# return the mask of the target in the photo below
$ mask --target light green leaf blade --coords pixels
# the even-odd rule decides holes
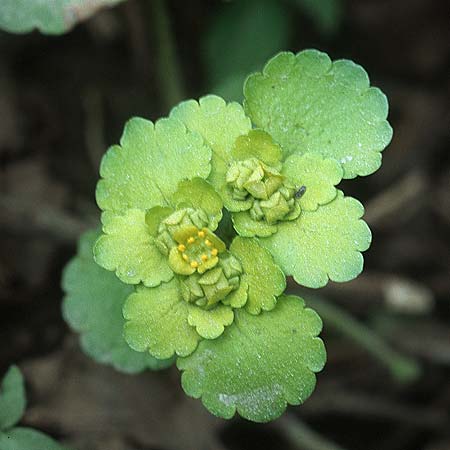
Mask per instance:
[[[388,112],[388,103],[385,95],[378,89],[370,86],[367,74],[362,67],[348,60],[340,60],[332,62],[326,54],[315,50],[306,50],[295,55],[288,52],[282,52],[269,61],[262,72],[250,76],[244,86],[245,110],[255,124],[269,133],[282,147],[286,156],[295,153],[318,153],[325,157],[335,159],[342,164],[344,171],[344,178],[353,178],[359,175],[368,175],[376,171],[381,165],[381,152],[389,143],[392,137],[392,129],[386,119]]]
[[[244,306],[247,301],[248,297],[248,291],[249,285],[245,280],[241,278],[238,289],[234,291],[229,294],[223,301],[223,303],[232,307],[233,308],[240,308]]]
[[[0,387],[0,430],[5,430],[15,425],[22,418],[26,405],[26,399],[23,376],[17,366],[11,366],[2,380]]]
[[[271,235],[277,232],[277,225],[273,225],[269,224],[265,221],[255,221],[250,215],[249,211],[243,211],[241,212],[237,212],[232,214],[233,225],[236,231],[240,236],[247,237],[252,237],[257,236],[266,237]]]
[[[232,324],[234,317],[233,309],[229,306],[223,305],[218,305],[212,309],[208,310],[203,309],[195,305],[189,305],[188,323],[196,328],[197,333],[204,338],[209,339],[214,339],[221,335],[226,327]]]
[[[99,233],[95,229],[84,234],[80,239],[78,255],[69,262],[64,271],[62,285],[66,295],[63,302],[62,309],[64,318],[69,325],[80,334],[80,341],[84,352],[100,363],[111,365],[118,370],[129,373],[135,373],[148,369],[156,370],[170,365],[171,361],[157,360],[148,354],[144,354],[133,351],[126,343],[123,336],[123,327],[125,322],[122,313],[122,308],[127,296],[133,292],[133,287],[120,282],[114,274],[103,269],[96,264],[93,258],[92,248]]]
[[[181,298],[179,280],[175,278],[168,283],[164,283],[155,288],[138,287],[136,292],[128,297],[123,309],[124,316],[127,321],[124,328],[124,336],[130,347],[137,351],[142,352],[148,351],[157,358],[164,359],[170,358],[175,354],[182,356],[186,356],[190,354],[196,349],[198,342],[201,338],[194,328],[188,322],[189,304]]]
[[[256,129],[252,129],[247,135],[239,136],[235,142],[232,151],[233,160],[243,160],[255,158],[272,167],[279,168],[282,157],[283,156],[281,148],[275,143],[269,134],[262,130]]]
[[[194,131],[200,134],[211,148],[213,152],[213,156],[227,162],[230,158],[230,154],[232,146],[238,136],[249,133],[251,127],[251,123],[240,104],[235,102],[227,103],[220,97],[213,95],[209,95],[201,98],[198,102],[194,100],[188,100],[181,103],[171,111],[170,117],[178,120],[184,123],[188,130]]]
[[[319,205],[323,205],[328,203],[336,197],[337,193],[335,186],[341,181],[343,173],[342,167],[336,160],[323,158],[321,155],[307,153],[302,155],[298,154],[294,154],[288,157],[283,166],[283,174],[298,187],[305,186],[306,190],[299,200],[300,205],[302,210],[313,211],[317,209]]]
[[[230,251],[241,261],[244,273],[240,280],[248,285],[248,296],[245,308],[249,313],[257,315],[262,311],[270,311],[276,306],[276,299],[285,290],[286,282],[284,274],[278,266],[274,262],[272,257],[267,250],[260,246],[256,239],[249,239],[240,237],[236,237],[231,244]]]
[[[259,242],[269,250],[286,275],[292,275],[299,284],[313,288],[323,287],[330,280],[338,282],[349,281],[359,275],[363,267],[363,257],[361,253],[369,248],[371,240],[371,233],[366,223],[361,219],[365,210],[360,202],[350,197],[344,197],[342,192],[338,191],[337,197],[331,202],[312,212],[303,211],[297,220],[278,223],[278,232],[267,238],[260,238]]]
[[[304,402],[314,390],[316,381],[315,372],[321,371],[327,358],[322,340],[317,337],[321,330],[322,323],[318,315],[312,310],[304,307],[304,302],[301,298],[292,296],[281,296],[275,309],[257,316],[252,315],[241,309],[235,311],[235,322],[217,339],[200,341],[197,351],[187,358],[178,358],[177,367],[182,371],[182,386],[186,393],[195,398],[200,398],[207,409],[217,416],[229,419],[237,412],[244,418],[257,422],[267,422],[275,419],[283,413],[287,405],[298,405]]]
[[[169,268],[167,257],[160,252],[154,243],[154,239],[149,228],[146,223],[146,213],[138,209],[130,209],[120,216],[107,213],[102,214],[103,230],[104,234],[98,239],[94,247],[95,261],[103,268],[115,272],[118,278],[126,284],[138,284],[142,282],[147,286],[156,286],[173,278],[173,271]]]
[[[154,124],[150,121],[140,118],[133,118],[126,124],[120,145],[111,147],[103,158],[100,169],[101,180],[97,184],[96,196],[98,205],[102,210],[117,213],[122,213],[129,209],[135,208],[145,210],[157,205],[168,206],[172,195],[177,189],[179,181],[196,177],[207,178],[210,172],[211,149],[206,146],[200,134],[192,130],[188,130],[180,121],[174,118],[168,118],[160,119]]]
[[[124,0],[17,0],[2,0],[0,7],[0,28],[10,32],[19,33],[25,33],[37,29],[43,33],[48,34],[61,34],[68,31],[78,23],[87,19],[102,8],[113,6]]]
[[[0,432],[0,449],[3,450],[68,450],[67,448],[62,446],[57,442],[48,436],[34,429],[22,427],[17,427],[5,432]]]
[[[242,101],[242,87],[248,73],[260,69],[266,60],[274,54],[287,46],[289,42],[290,28],[289,16],[286,9],[282,3],[276,0],[239,0],[241,1],[224,3],[218,11],[217,15],[212,18],[210,28],[206,31],[204,56],[205,66],[210,83],[214,86],[212,91],[219,95],[223,93],[228,100]]]
[[[210,183],[200,178],[195,178],[192,180],[185,180],[180,182],[177,190],[172,197],[172,201],[175,205],[182,204],[187,204],[195,208],[199,208],[205,211],[209,216],[211,223],[210,228],[215,230],[222,217],[222,213],[223,203],[221,197],[216,192]]]
[[[241,135],[246,134],[251,130],[251,124],[250,119],[246,116],[241,105],[235,102],[227,103],[220,97],[213,95],[209,95],[204,97],[200,98],[199,102],[192,100],[188,100],[179,104],[171,112],[170,117],[177,119],[184,123],[188,130],[194,131],[200,133],[213,152],[212,161],[212,169],[209,179],[217,191],[225,181],[224,176],[227,169],[227,165],[230,160],[232,147],[237,137]]]

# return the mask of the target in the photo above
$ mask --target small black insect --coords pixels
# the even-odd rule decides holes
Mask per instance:
[[[306,186],[302,186],[298,189],[299,190],[295,192],[294,197],[297,199],[301,198],[304,194],[306,191]]]

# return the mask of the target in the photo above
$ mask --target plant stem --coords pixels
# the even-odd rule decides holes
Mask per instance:
[[[159,82],[162,89],[163,102],[165,108],[170,108],[176,104],[184,98],[182,85],[180,65],[176,54],[175,41],[166,4],[167,0],[153,0],[153,18],[156,36],[156,42],[158,54],[158,61],[157,66]]]
[[[304,422],[290,414],[286,414],[274,423],[281,430],[295,448],[309,450],[344,450],[342,447],[328,440],[312,429]]]
[[[380,336],[364,325],[356,320],[349,314],[339,307],[320,298],[313,296],[310,303],[319,314],[323,318],[324,322],[343,334],[349,337],[375,357],[388,368],[393,376],[401,382],[407,382],[412,381],[420,375],[421,369],[417,362],[412,358],[402,355],[390,347]]]

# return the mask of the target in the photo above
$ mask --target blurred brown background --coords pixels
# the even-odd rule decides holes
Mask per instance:
[[[250,9],[248,23],[231,2],[209,1],[167,2],[182,91],[171,90],[164,78],[164,53],[159,44],[161,33],[154,1],[130,0],[116,8],[104,11],[62,37],[47,37],[36,32],[26,35],[0,34],[0,374],[13,362],[24,369],[28,385],[29,407],[23,423],[34,426],[80,450],[265,449],[346,450],[450,450],[450,248],[449,47],[449,2],[436,0],[351,0],[340,3],[341,13],[324,23],[305,2],[281,1],[275,6],[282,31],[266,27],[262,37],[250,24],[275,3],[262,1]],[[76,340],[61,318],[60,270],[74,253],[78,234],[96,223],[98,216],[94,198],[99,161],[107,146],[118,141],[125,121],[134,114],[157,120],[180,97],[195,98],[213,91],[234,98],[243,73],[260,67],[233,67],[233,48],[224,48],[219,61],[214,60],[215,27],[223,21],[230,40],[237,39],[257,53],[263,41],[293,52],[312,47],[328,52],[333,59],[349,58],[361,64],[390,100],[390,121],[394,129],[394,139],[384,154],[384,165],[374,176],[344,182],[343,190],[366,204],[366,218],[373,232],[373,244],[365,256],[365,271],[356,281],[315,291],[300,291],[323,315],[329,362],[319,377],[317,390],[304,406],[290,409],[287,415],[270,425],[253,424],[237,419],[227,422],[212,418],[197,401],[184,398],[176,369],[131,378],[94,363],[81,354]],[[218,67],[228,58],[232,67]]]

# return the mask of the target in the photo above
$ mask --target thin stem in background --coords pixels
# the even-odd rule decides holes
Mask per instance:
[[[342,447],[330,441],[312,429],[304,422],[290,414],[285,414],[273,424],[277,427],[296,449],[309,450],[344,450]]]
[[[387,367],[395,378],[401,382],[407,382],[412,381],[419,377],[421,372],[420,366],[414,359],[401,354],[393,349],[385,342],[383,338],[358,321],[351,315],[344,310],[335,305],[315,296],[309,302],[322,318],[324,322],[343,334],[349,337],[371,354]]]
[[[167,0],[153,0],[152,7],[152,13],[155,32],[157,52],[158,52],[158,60],[156,65],[161,91],[162,99],[165,108],[169,109],[175,105],[184,98],[181,73],[180,65],[177,57],[174,37],[167,8]]]

